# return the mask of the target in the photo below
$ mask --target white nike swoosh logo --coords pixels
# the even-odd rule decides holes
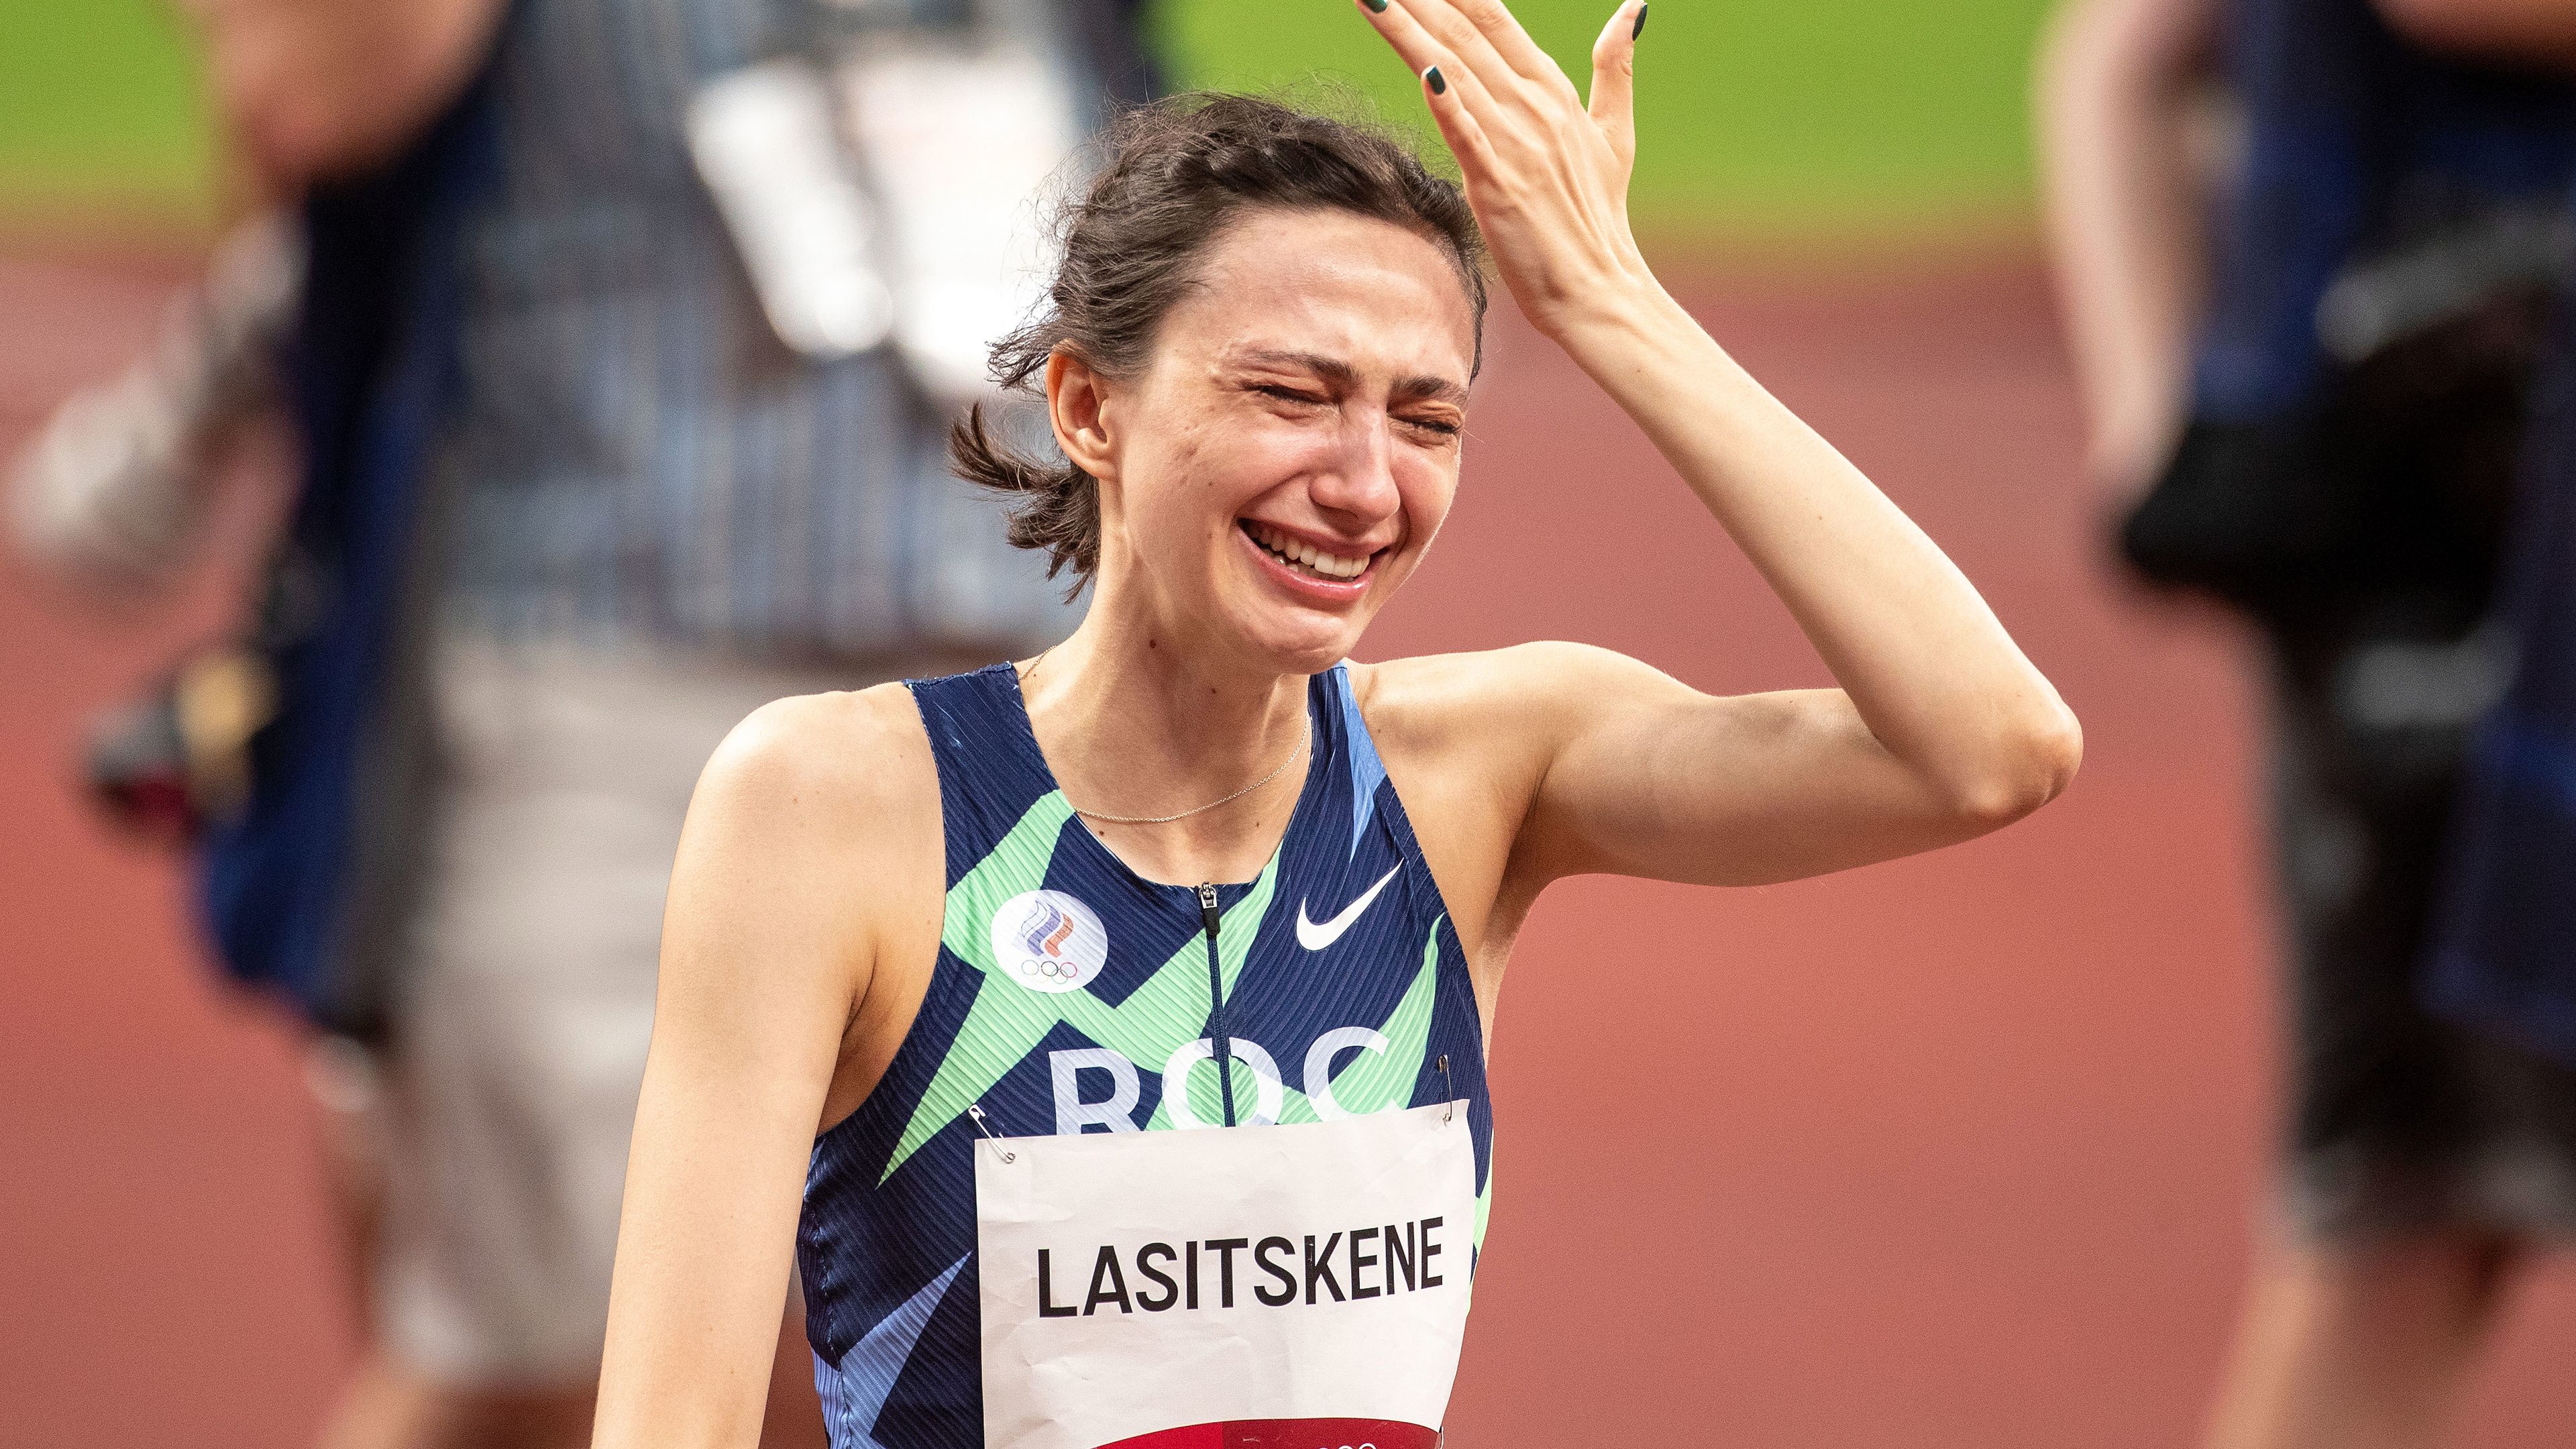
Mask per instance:
[[[1401,870],[1400,865],[1390,871],[1341,912],[1327,921],[1319,924],[1309,920],[1305,901],[1301,898],[1296,928],[1298,942],[1308,951],[1319,951],[1332,945],[1349,929]]]

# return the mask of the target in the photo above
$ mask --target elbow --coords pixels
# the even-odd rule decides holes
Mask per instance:
[[[2014,722],[1997,740],[1984,767],[1951,789],[1950,807],[1958,819],[1973,834],[1988,833],[2026,817],[2059,796],[2071,784],[2082,762],[2083,744],[2080,723],[2063,705],[2051,700],[2051,707]]]

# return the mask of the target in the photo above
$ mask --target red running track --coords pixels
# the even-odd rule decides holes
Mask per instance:
[[[2190,1443],[2233,1310],[2268,1139],[2269,1003],[2245,701],[2223,632],[2122,596],[2095,567],[2067,382],[2035,268],[2010,258],[1894,276],[1749,280],[1710,269],[1694,293],[1711,328],[1946,544],[2085,718],[2089,763],[2071,795],[2031,821],[1974,846],[1816,882],[1723,894],[1605,880],[1568,883],[1542,903],[1521,943],[1496,1036],[1499,1193],[1452,1429],[1459,1445],[1689,1444],[2170,1449]],[[209,581],[171,619],[108,625],[55,613],[15,574],[0,583],[0,1400],[0,1446],[290,1446],[311,1433],[351,1341],[285,1036],[215,987],[189,939],[171,870],[97,832],[63,783],[78,719],[128,688],[223,597]],[[1811,684],[1824,678],[1774,601],[1653,455],[1565,362],[1507,319],[1475,415],[1465,488],[1445,539],[1370,644],[1377,655],[1564,636],[1624,649],[1714,691]],[[166,265],[0,258],[0,445],[15,439],[70,384],[109,373],[145,334],[176,272]],[[2540,1449],[2576,1439],[2576,1279],[2557,1269],[2520,1302],[2458,1442],[2476,1449]]]

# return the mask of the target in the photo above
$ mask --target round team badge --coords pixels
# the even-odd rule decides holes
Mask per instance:
[[[1072,895],[1056,890],[1038,890],[1014,896],[996,911],[990,925],[990,943],[997,968],[1023,987],[1046,993],[1066,993],[1086,986],[1103,971],[1109,947],[1105,926],[1091,908]]]

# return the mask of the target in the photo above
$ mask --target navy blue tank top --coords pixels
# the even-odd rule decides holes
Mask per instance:
[[[1309,680],[1312,763],[1280,847],[1255,881],[1216,887],[1216,950],[1212,962],[1199,892],[1138,878],[1076,818],[1041,757],[1011,665],[910,684],[936,757],[947,861],[941,949],[920,1013],[879,1085],[851,1116],[819,1137],[812,1156],[797,1249],[819,1382],[833,1449],[981,1449],[983,1438],[972,1141],[978,1130],[1005,1136],[1287,1123],[1466,1099],[1477,1161],[1477,1244],[1490,1206],[1491,1128],[1479,1014],[1461,944],[1339,666]]]

